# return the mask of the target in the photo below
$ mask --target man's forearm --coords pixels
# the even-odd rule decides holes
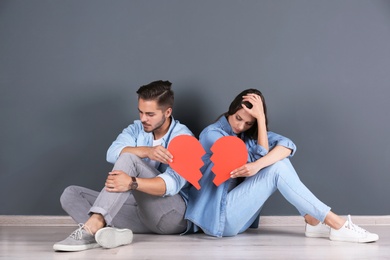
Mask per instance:
[[[161,196],[165,195],[166,191],[166,186],[165,182],[162,178],[156,177],[154,178],[137,178],[138,187],[137,190],[148,194],[157,196]]]
[[[136,147],[132,147],[128,146],[128,147],[123,148],[120,154],[127,153],[131,153],[136,155],[141,158],[146,158],[148,157],[148,153],[149,147],[145,146]]]

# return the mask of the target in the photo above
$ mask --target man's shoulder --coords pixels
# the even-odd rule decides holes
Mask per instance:
[[[140,120],[134,120],[133,123],[132,123],[126,127],[123,131],[123,133],[127,134],[136,135],[143,134],[144,132],[143,126]]]
[[[127,128],[131,128],[142,129],[142,124],[140,120],[135,120],[130,124],[129,124]]]
[[[177,120],[174,119],[174,124],[175,124],[172,130],[172,134],[175,135],[179,135],[184,134],[193,135],[192,131],[185,125],[179,122],[181,121]]]

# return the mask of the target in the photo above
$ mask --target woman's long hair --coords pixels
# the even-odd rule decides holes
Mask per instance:
[[[242,104],[243,104],[249,108],[252,108],[252,104],[251,103],[246,101],[245,103],[243,100],[243,96],[252,93],[257,95],[260,96],[263,104],[263,108],[265,117],[266,128],[268,132],[268,127],[267,110],[264,96],[263,95],[259,90],[255,89],[248,89],[243,91],[235,97],[235,98],[231,103],[229,107],[229,110],[223,114],[226,118],[234,114],[240,109],[242,109]],[[257,139],[258,131],[257,121],[256,121],[251,128],[244,132],[244,135],[251,138],[256,139]]]

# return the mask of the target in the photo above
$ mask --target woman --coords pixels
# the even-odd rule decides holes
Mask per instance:
[[[350,217],[346,220],[332,212],[329,207],[316,198],[302,183],[289,160],[296,150],[294,143],[289,139],[267,130],[267,112],[264,98],[261,92],[255,89],[248,89],[239,94],[230,105],[229,110],[214,123],[205,128],[200,135],[200,141],[206,151],[203,159],[205,163],[201,169],[203,176],[200,182],[201,190],[191,189],[186,218],[190,221],[189,232],[195,232],[202,229],[206,234],[219,237],[226,236],[233,236],[243,232],[251,227],[257,227],[260,212],[266,200],[278,189],[289,202],[296,207],[307,223],[305,235],[309,237],[328,237],[332,240],[354,242],[372,242],[379,239],[378,234],[372,234],[352,223]],[[211,148],[215,141],[224,136],[237,136],[245,142],[248,152],[248,163],[232,171],[230,179],[218,186],[214,185],[213,180],[215,176],[212,171],[213,163],[210,159],[212,155]]]

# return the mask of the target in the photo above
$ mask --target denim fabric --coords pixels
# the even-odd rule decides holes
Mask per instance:
[[[201,189],[197,190],[192,187],[189,194],[189,200],[185,217],[189,220],[189,224],[187,232],[196,232],[201,228],[206,234],[219,237],[224,236],[232,236],[245,231],[248,228],[255,222],[259,215],[262,207],[266,200],[278,189],[285,198],[293,205],[297,208],[301,215],[309,214],[321,221],[323,221],[330,208],[317,199],[302,183],[298,177],[288,158],[287,158],[261,170],[256,175],[243,179],[245,180],[229,192],[228,191],[231,179],[223,183],[218,187],[212,182],[215,176],[211,170],[213,164],[210,159],[213,153],[209,150],[215,141],[224,136],[234,135],[234,134],[226,118],[223,115],[218,121],[204,129],[200,135],[200,141],[206,151],[206,155],[202,158],[206,164],[201,169],[203,176],[200,181]],[[294,143],[289,139],[272,132],[268,132],[269,148],[270,150],[277,146],[284,146],[292,150],[290,157],[295,153],[296,147]],[[257,144],[256,140],[243,138],[248,150],[248,162],[252,162],[266,155],[267,151],[262,147]]]
[[[135,120],[134,123],[125,128],[122,132],[110,146],[107,152],[107,161],[114,164],[118,158],[123,148],[129,146],[133,147],[144,146],[152,146],[153,142],[153,133],[148,133],[144,131],[142,124],[140,120]],[[168,195],[172,196],[180,192],[184,185],[188,182],[166,164],[160,163],[157,168],[160,173],[158,176],[164,180],[166,184],[166,196]],[[171,124],[167,133],[163,136],[161,145],[166,148],[171,140],[178,135],[193,135],[191,131],[184,125],[172,117]],[[150,158],[143,158],[144,162],[149,162]],[[187,194],[182,192],[182,195],[186,200]]]

